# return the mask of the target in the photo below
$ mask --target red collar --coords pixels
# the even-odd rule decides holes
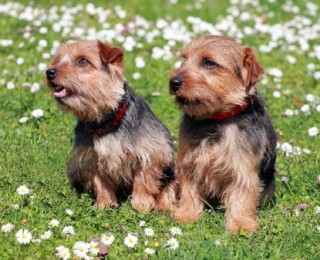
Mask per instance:
[[[256,98],[256,95],[250,95],[245,99],[245,103],[242,105],[241,106],[239,105],[234,108],[230,111],[224,113],[220,113],[218,112],[213,114],[210,119],[217,120],[222,120],[229,119],[239,114],[245,110],[250,104],[254,104],[253,103]]]
[[[105,129],[106,127],[106,125],[110,125],[112,128],[116,128],[119,124],[125,113],[129,105],[129,103],[128,102],[124,102],[115,114],[113,121],[109,122],[111,123],[104,124],[97,128],[94,128],[86,127],[87,132],[91,134],[95,134],[99,136],[101,136],[109,132],[111,132],[109,129],[109,131]]]

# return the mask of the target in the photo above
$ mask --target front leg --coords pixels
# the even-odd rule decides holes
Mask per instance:
[[[161,184],[159,179],[161,175],[161,169],[155,166],[151,167],[147,167],[137,170],[134,176],[133,190],[131,203],[133,208],[138,211],[149,212],[156,208],[156,198],[159,193]]]
[[[200,195],[199,191],[198,186],[194,181],[186,179],[187,178],[181,177],[183,178],[179,178],[178,182],[180,186],[181,192],[179,204],[178,208],[173,212],[173,217],[178,220],[179,220],[184,223],[192,222],[197,221],[200,217],[204,207],[204,203]]]
[[[103,209],[106,206],[114,207],[118,207],[118,205],[115,193],[115,187],[105,180],[99,175],[95,174],[93,178],[93,183],[94,191],[96,199],[96,203],[99,209]]]
[[[223,200],[226,210],[226,227],[231,233],[236,233],[242,229],[248,232],[252,232],[258,227],[257,218],[257,210],[262,189],[259,181],[257,173],[253,173],[246,177],[248,179],[239,184],[235,183],[230,185]]]

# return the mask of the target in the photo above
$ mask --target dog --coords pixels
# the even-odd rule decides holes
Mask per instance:
[[[68,111],[72,112],[79,119],[75,128],[75,136],[73,150],[67,168],[70,185],[80,194],[87,191],[95,200],[97,205],[101,210],[104,206],[118,207],[118,194],[124,192],[132,195],[131,204],[135,210],[148,212],[152,210],[165,210],[169,208],[174,197],[173,190],[170,185],[175,178],[174,169],[173,144],[172,138],[167,128],[152,112],[146,102],[137,95],[126,81],[123,74],[123,50],[98,41],[81,41],[62,46],[57,52],[52,61],[51,67],[46,70],[47,83],[59,105]]]
[[[183,48],[181,55],[184,60],[179,68],[171,73],[169,83],[170,93],[175,96],[175,101],[184,113],[180,128],[179,145],[176,166],[177,181],[180,186],[180,198],[179,205],[173,214],[175,218],[184,222],[198,221],[206,202],[219,200],[225,210],[227,230],[235,233],[241,230],[252,232],[258,227],[257,218],[257,209],[261,203],[271,201],[275,191],[275,166],[277,137],[271,121],[266,111],[266,105],[257,90],[257,83],[260,77],[264,72],[254,55],[252,49],[241,45],[231,38],[207,35],[193,40]]]

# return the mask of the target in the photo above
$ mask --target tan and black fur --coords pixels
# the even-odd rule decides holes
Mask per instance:
[[[123,73],[123,52],[119,49],[97,41],[82,41],[63,46],[58,51],[46,73],[49,86],[59,104],[65,109],[74,113],[79,120],[75,130],[75,137],[73,149],[68,165],[68,175],[70,183],[79,193],[88,192],[94,197],[99,208],[107,206],[118,206],[117,193],[123,191],[128,191],[132,198],[131,202],[134,209],[144,211],[169,209],[174,201],[173,189],[171,184],[174,177],[173,143],[170,135],[165,125],[158,120],[149,107],[133,90],[125,80]],[[125,105],[120,121],[116,118]]]
[[[256,88],[257,82],[263,71],[250,48],[242,46],[232,39],[215,36],[202,36],[192,41],[182,50],[181,54],[184,59],[182,66],[171,74],[170,85],[170,91],[176,98],[176,103],[185,113],[181,122],[178,153],[176,165],[177,180],[181,188],[179,206],[174,213],[174,217],[184,222],[197,221],[201,215],[206,201],[210,201],[218,198],[226,212],[226,228],[232,232],[237,232],[241,229],[251,232],[258,228],[257,217],[257,208],[262,201],[269,201],[273,196],[275,188],[274,167],[276,156],[276,135],[264,103]],[[231,118],[218,120],[211,118],[216,113],[227,113],[236,107],[244,105],[246,99],[255,96],[250,105],[239,114]]]

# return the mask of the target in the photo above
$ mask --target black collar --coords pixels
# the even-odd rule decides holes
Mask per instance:
[[[118,128],[125,113],[129,106],[129,95],[127,89],[128,88],[127,83],[124,83],[124,88],[125,92],[117,107],[117,109],[113,112],[109,114],[105,115],[102,121],[98,123],[85,123],[85,129],[88,133],[93,135],[95,134],[99,136],[102,136],[106,134],[114,131]]]

